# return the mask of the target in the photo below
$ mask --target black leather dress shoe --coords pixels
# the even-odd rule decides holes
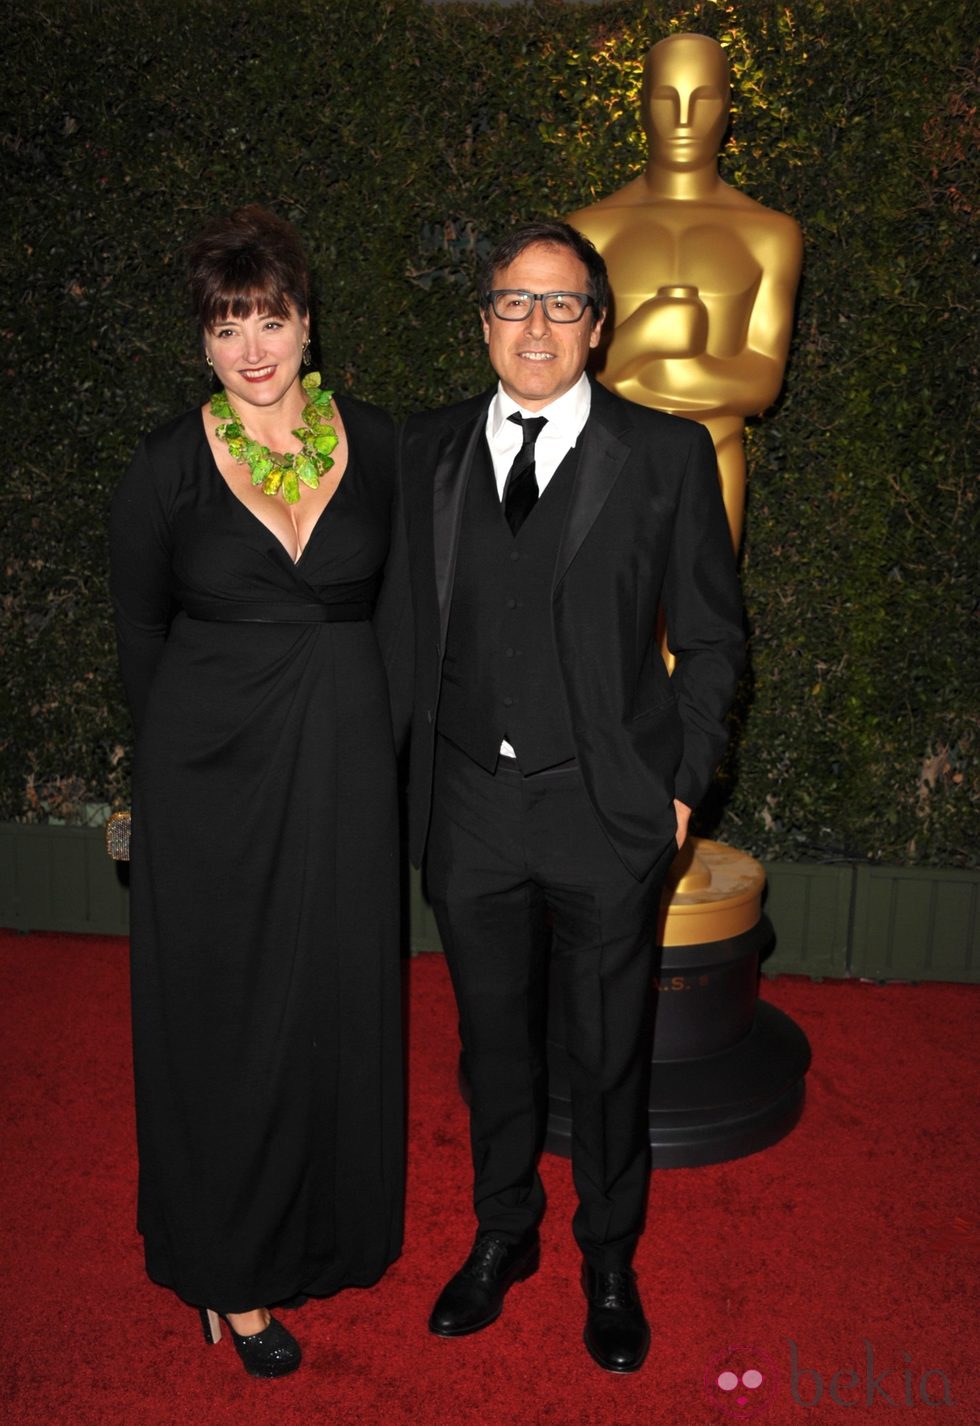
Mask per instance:
[[[534,1230],[514,1245],[493,1232],[480,1233],[465,1264],[448,1282],[438,1298],[429,1320],[429,1330],[438,1336],[451,1337],[471,1334],[491,1324],[500,1314],[506,1293],[513,1284],[531,1276],[539,1267],[540,1251],[538,1232]]]
[[[618,1373],[633,1372],[641,1367],[649,1349],[650,1332],[637,1291],[635,1275],[631,1269],[603,1272],[583,1264],[583,1287],[588,1303],[584,1342],[594,1361],[605,1370]]]

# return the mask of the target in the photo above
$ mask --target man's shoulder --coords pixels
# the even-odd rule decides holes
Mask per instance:
[[[593,381],[591,415],[616,434],[628,437],[631,433],[647,441],[665,442],[685,448],[708,432],[698,420],[667,413],[632,401]]]
[[[435,438],[444,432],[453,430],[470,423],[487,411],[495,389],[491,388],[475,396],[441,407],[414,412],[406,418],[404,425],[405,435],[420,439]]]

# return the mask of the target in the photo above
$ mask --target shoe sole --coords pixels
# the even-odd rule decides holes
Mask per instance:
[[[501,1315],[503,1308],[503,1300],[495,1313],[476,1324],[461,1328],[445,1329],[435,1326],[430,1319],[427,1327],[431,1334],[446,1338],[456,1338],[474,1334],[493,1324]],[[540,1246],[537,1245],[525,1266],[511,1280],[504,1292],[504,1297],[514,1284],[525,1281],[538,1271],[540,1264]]]
[[[476,1324],[461,1328],[446,1329],[438,1327],[429,1322],[428,1327],[431,1334],[446,1338],[456,1338],[474,1334],[493,1324],[501,1316],[503,1303],[497,1312]],[[514,1279],[518,1281],[523,1279]]]

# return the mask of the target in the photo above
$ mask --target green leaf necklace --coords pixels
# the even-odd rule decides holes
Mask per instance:
[[[284,501],[290,505],[300,500],[300,481],[312,490],[318,487],[320,479],[334,464],[331,454],[338,443],[338,436],[330,422],[334,416],[331,400],[333,392],[320,389],[320,372],[310,372],[302,378],[301,384],[307,399],[302,413],[304,424],[292,432],[302,442],[302,450],[296,454],[275,452],[246,435],[239,416],[232,407],[224,390],[211,396],[210,411],[222,422],[215,430],[215,437],[226,444],[235,461],[248,466],[253,486],[261,485],[265,495],[274,496],[281,491]]]

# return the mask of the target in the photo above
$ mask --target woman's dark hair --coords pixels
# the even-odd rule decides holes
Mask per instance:
[[[605,262],[602,256],[588,238],[570,225],[559,221],[541,220],[524,225],[495,247],[485,261],[481,276],[480,293],[480,304],[485,313],[488,308],[495,277],[498,270],[509,265],[529,247],[538,244],[569,248],[586,267],[589,292],[593,300],[593,325],[601,319],[608,310],[610,299],[609,281]]]
[[[309,310],[310,276],[307,261],[295,228],[258,204],[250,204],[211,221],[190,245],[187,253],[189,286],[193,313],[203,332],[230,317],[243,320],[259,308],[277,317],[287,317],[290,308],[303,318]]]

